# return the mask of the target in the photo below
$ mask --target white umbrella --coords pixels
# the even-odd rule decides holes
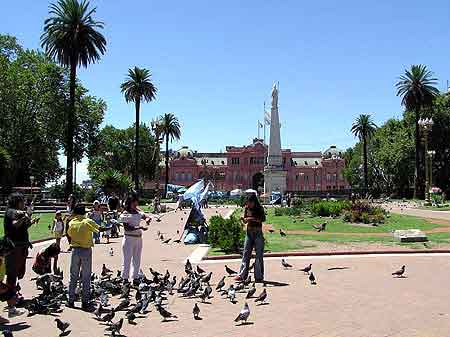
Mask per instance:
[[[240,189],[236,189],[231,191],[230,192],[230,196],[238,196],[242,194],[242,190]]]
[[[253,189],[248,189],[244,191],[246,192],[244,193],[251,194],[252,194],[252,193],[257,195],[257,191]]]

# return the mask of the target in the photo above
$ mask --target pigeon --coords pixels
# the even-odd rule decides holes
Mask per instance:
[[[216,287],[216,290],[221,290],[225,285],[225,276],[223,276],[221,280],[218,283]]]
[[[102,305],[100,302],[94,312],[94,315],[98,318],[96,319],[100,319],[102,310]]]
[[[179,244],[177,243],[181,243],[181,239],[177,239],[172,242]]]
[[[130,301],[127,299],[124,300],[118,304],[118,306],[113,310],[116,312],[121,311],[125,309],[130,305]]]
[[[264,303],[267,297],[267,293],[266,288],[264,288],[260,295],[255,299],[255,302],[259,302]]]
[[[202,299],[202,302],[206,302],[204,301],[209,298],[212,292],[212,288],[208,285],[199,297]]]
[[[203,277],[201,281],[204,283],[208,284],[208,286],[212,276],[212,272],[211,272],[209,273]]]
[[[110,326],[110,329],[113,337],[114,335],[115,337],[116,333],[120,334],[120,331],[123,325],[123,323],[124,319],[122,317],[118,322],[114,323],[113,322]]]
[[[191,271],[192,273],[192,265],[190,261],[188,260],[190,259],[187,259],[185,265],[185,271],[188,275]]]
[[[235,301],[236,291],[233,285],[230,285],[230,286],[227,292],[227,297],[230,301],[230,302],[234,303]]]
[[[327,223],[328,222],[325,222],[319,225],[312,225],[315,230],[316,228],[317,232],[320,232],[325,231]]]
[[[68,322],[63,321],[58,318],[57,318],[53,321],[55,321],[58,329],[59,329],[61,333],[59,334],[63,334],[67,329],[70,325],[70,323]]]
[[[311,285],[316,285],[317,283],[316,284],[316,279],[312,271],[309,275],[309,279],[311,283]]]
[[[198,275],[199,274],[204,274],[205,273],[205,269],[204,271],[200,266],[197,265],[196,267]]]
[[[160,305],[156,306],[157,309],[163,319],[163,321],[166,321],[167,318],[179,318],[175,315],[174,315],[165,309]]]
[[[406,268],[404,264],[401,268],[401,269],[398,270],[392,273],[392,275],[398,277],[402,277],[405,271],[405,267]]]
[[[228,276],[236,275],[237,273],[237,272],[231,269],[226,265],[225,266],[225,271],[230,275]]]
[[[268,233],[274,233],[274,230],[272,229],[267,230],[270,232]]]
[[[247,299],[251,298],[255,293],[256,291],[255,283],[253,283],[252,289],[251,287],[247,293],[246,298]]]
[[[282,265],[285,269],[292,268],[292,264],[291,266],[289,263],[288,264],[284,258],[282,260],[281,258],[281,263]]]
[[[242,321],[246,323],[248,318],[250,314],[250,310],[248,304],[249,303],[245,303],[243,308],[240,312],[239,314],[234,321],[237,322]]]
[[[106,276],[113,273],[112,272],[111,270],[107,268],[105,264],[103,264],[101,274],[102,277]]]
[[[199,319],[200,309],[197,303],[196,302],[193,308],[193,315],[194,319],[198,320]]]
[[[168,244],[171,240],[171,238],[165,240],[161,243],[165,244]]]
[[[136,315],[132,312],[128,312],[126,315],[126,319],[127,318],[129,324],[135,324],[134,320],[136,319]]]
[[[102,317],[102,321],[108,323],[110,323],[114,317],[115,315],[115,311],[113,308],[110,313],[106,314]]]
[[[310,272],[312,268],[312,264],[309,264],[309,265],[302,269],[299,270],[302,271],[307,274],[309,274],[309,272]]]
[[[286,233],[281,229],[279,231],[280,236],[282,237],[286,237]]]
[[[3,332],[3,336],[6,337],[14,337],[12,331],[10,330],[4,330]]]

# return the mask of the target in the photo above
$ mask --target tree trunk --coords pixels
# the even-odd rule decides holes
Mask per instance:
[[[165,190],[164,197],[167,198],[168,187],[169,179],[169,137],[166,133],[166,142],[165,161]]]
[[[135,143],[135,167],[134,174],[135,192],[139,194],[139,140],[140,118],[140,99],[135,100],[136,118],[136,122]]]
[[[414,193],[413,198],[415,198],[419,197],[420,182],[418,177],[420,168],[420,131],[419,121],[420,117],[419,110],[418,108],[415,112],[415,160],[414,181]]]
[[[67,199],[69,195],[73,193],[73,147],[74,149],[73,139],[75,123],[75,99],[76,77],[76,70],[77,64],[73,60],[70,66],[70,76],[69,93],[70,99],[67,120],[67,126],[66,153],[67,158],[66,167],[66,175],[65,192],[65,196]]]
[[[369,192],[368,191],[368,164],[367,145],[367,136],[365,133],[363,136],[363,151],[364,169],[364,183],[365,193]]]

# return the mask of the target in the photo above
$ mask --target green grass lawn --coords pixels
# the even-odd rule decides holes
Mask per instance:
[[[407,215],[391,214],[389,218],[386,218],[385,224],[379,224],[379,227],[371,226],[360,226],[348,223],[340,218],[333,219],[308,216],[302,217],[280,216],[275,216],[273,210],[269,210],[266,223],[271,224],[277,229],[290,230],[294,230],[315,231],[312,225],[317,225],[327,221],[326,233],[378,233],[389,232],[396,229],[412,229],[429,230],[440,226],[441,225],[431,223],[423,219]]]
[[[421,243],[400,243],[392,238],[390,231],[397,229],[413,229],[427,230],[439,227],[442,225],[432,223],[420,218],[406,215],[392,214],[386,219],[385,224],[381,224],[377,227],[359,226],[348,223],[339,218],[335,219],[316,217],[306,215],[303,217],[279,216],[275,216],[273,208],[268,210],[266,224],[272,224],[276,230],[281,229],[288,231],[300,230],[311,232],[311,234],[290,234],[286,237],[281,237],[277,231],[273,233],[265,233],[266,244],[265,249],[271,252],[283,252],[287,251],[312,250],[321,242],[327,242],[335,244],[368,243],[378,243],[388,246],[401,246],[416,249],[422,249],[433,248],[433,244],[450,244],[450,233],[434,233],[428,234],[429,243],[425,244]],[[312,226],[312,224],[319,224],[325,221],[329,222],[325,233],[315,234],[316,230]],[[223,255],[224,253],[218,249],[211,249],[208,254],[211,255]],[[379,232],[387,234],[386,236],[378,236]],[[240,210],[236,210],[239,216]]]
[[[38,240],[53,237],[51,230],[55,213],[36,213],[32,216],[41,218],[38,224],[34,224],[29,230],[30,240]],[[0,236],[4,236],[3,216],[0,216]],[[47,228],[50,224],[50,230]]]

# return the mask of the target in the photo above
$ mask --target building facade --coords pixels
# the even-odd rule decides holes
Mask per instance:
[[[268,146],[260,139],[254,139],[252,144],[245,146],[227,146],[225,152],[213,153],[202,153],[192,150],[185,146],[177,151],[173,152],[169,164],[169,182],[176,185],[189,186],[199,179],[204,178],[212,182],[216,190],[225,191],[230,191],[234,189],[246,189],[251,188],[262,192],[264,188],[264,171],[267,159]],[[350,188],[343,176],[343,170],[346,162],[342,159],[342,151],[332,146],[324,152],[297,152],[286,149],[282,149],[282,161],[283,169],[286,173],[286,191],[290,192],[303,191],[318,191],[341,190]],[[164,184],[165,170],[163,164],[160,173],[160,183]]]

